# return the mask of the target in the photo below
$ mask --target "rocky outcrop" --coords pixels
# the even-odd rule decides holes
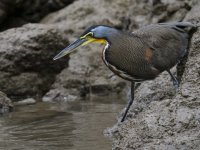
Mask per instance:
[[[53,56],[67,44],[67,39],[62,36],[59,31],[52,26],[41,25],[37,24],[29,24],[20,28],[12,29],[5,31],[0,33],[0,81],[0,89],[4,92],[9,96],[16,96],[23,97],[41,95],[48,90],[54,80],[54,76],[64,68],[67,66],[67,59],[62,59],[56,62],[52,60]]]
[[[6,94],[0,91],[0,115],[6,113],[11,112],[13,110],[13,106],[12,102],[6,95]]]
[[[183,75],[181,85],[178,91],[175,91],[168,75],[164,73],[159,77],[152,81],[145,82],[137,89],[135,99],[133,106],[130,111],[127,120],[123,124],[119,123],[106,132],[113,138],[114,143],[112,148],[116,150],[123,149],[168,149],[172,150],[179,149],[191,149],[196,150],[200,149],[200,131],[200,108],[199,110],[200,102],[200,86],[199,88],[200,80],[200,74],[199,72],[200,68],[199,63],[200,65],[200,31],[198,30],[193,36],[190,50],[188,60],[185,67],[186,69]],[[200,6],[200,3],[192,9],[187,15],[185,19],[187,21],[199,22],[199,15],[197,15],[195,10],[199,10]]]

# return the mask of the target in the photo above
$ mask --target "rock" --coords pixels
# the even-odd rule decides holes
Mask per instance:
[[[103,1],[95,0],[91,1],[91,0],[78,0],[69,6],[57,12],[50,14],[41,21],[42,23],[55,24],[66,34],[76,36],[80,35],[83,31],[92,25],[102,24],[109,25],[123,29],[128,30],[133,30],[141,26],[147,25],[147,24],[170,20],[182,20],[187,12],[190,10],[193,5],[194,1],[180,0],[167,1],[153,0],[146,0],[136,1],[126,0],[122,2],[121,0],[101,0]]]
[[[0,33],[1,50],[0,53],[0,64],[1,62],[0,70],[6,72],[11,72],[16,74],[22,72],[31,70],[32,71],[43,73],[48,72],[52,73],[55,72],[57,73],[66,66],[66,60],[60,60],[55,63],[52,59],[54,55],[68,43],[66,39],[64,39],[62,35],[53,26],[49,26],[32,24],[28,24],[20,28],[11,29]],[[62,63],[59,65],[57,64]]]
[[[80,99],[79,93],[76,89],[72,89],[68,90],[70,89],[60,88],[56,88],[58,89],[52,89],[48,92],[45,95],[42,99],[43,102],[67,102],[77,100],[78,98]]]
[[[135,96],[135,100],[128,115],[127,120],[123,123],[119,123],[115,126],[107,131],[107,134],[111,136],[113,140],[113,150],[124,149],[192,149],[196,150],[200,149],[199,141],[200,131],[199,133],[200,128],[199,123],[200,125],[199,105],[200,107],[200,75],[199,77],[200,63],[200,31],[198,30],[193,36],[191,45],[190,52],[186,65],[186,69],[183,75],[181,84],[179,89],[176,93],[169,77],[170,76],[165,73],[162,74],[157,78],[155,80],[142,83],[140,87],[137,90]],[[188,20],[198,22],[199,20],[195,10],[200,9],[200,3],[197,4],[187,15],[185,19],[186,21]],[[195,15],[192,14],[195,12]]]
[[[180,107],[177,111],[177,115],[175,116],[177,116],[176,120],[178,121],[176,122],[179,122],[183,124],[189,124],[191,120],[192,121],[194,116],[193,113],[195,112],[191,111],[191,109],[186,108],[188,107],[183,108],[185,107],[181,108]]]
[[[43,17],[51,12],[53,12],[62,8],[72,3],[75,0],[37,0],[33,1],[21,0],[1,0],[0,5],[0,30],[2,31],[11,28],[15,27],[19,27],[30,22],[33,23],[40,21]]]
[[[5,31],[0,33],[0,78],[1,82],[0,85],[0,89],[4,92],[8,94],[8,96],[23,96],[24,99],[27,96],[31,96],[42,95],[48,90],[54,80],[56,74],[66,67],[68,59],[61,59],[55,62],[52,59],[60,49],[61,51],[68,42],[67,39],[63,37],[57,29],[53,26],[41,25],[37,24],[29,24],[20,28],[16,28]]]
[[[18,105],[31,105],[36,103],[36,100],[33,98],[28,98],[23,100],[22,100],[15,103],[13,104]]]
[[[28,22],[36,22],[40,21],[43,17],[49,13],[60,9],[72,3],[75,0],[39,0],[33,1],[19,0],[21,1],[16,1],[16,11],[19,16]]]
[[[193,5],[193,7],[189,13],[187,13],[186,17],[185,15],[185,20],[192,21],[190,22],[195,22],[200,20],[199,11],[200,13],[199,6],[199,2],[197,0],[196,4],[198,2],[198,4],[197,5]]]
[[[16,3],[12,0],[1,0],[0,5],[0,25],[2,25],[2,24],[5,20],[7,17],[8,16],[12,13],[13,13],[14,9],[14,4]]]
[[[91,0],[79,0],[77,1],[65,8],[57,12],[51,14],[46,17],[42,20],[42,23],[49,24],[56,24],[64,33],[69,35],[73,34],[73,36],[77,36],[81,34],[83,30],[84,30],[92,25],[99,24],[104,24],[117,26],[121,26],[123,24],[122,23],[119,18],[126,14],[126,9],[129,4],[130,4],[130,0],[121,1],[119,0],[108,0],[110,1],[102,0],[103,1],[95,0],[91,1]]]
[[[6,92],[8,93],[8,95],[14,99],[18,100],[23,99],[30,96],[34,96],[36,97],[40,95],[43,95],[44,92],[48,90],[54,80],[54,77],[51,75],[47,77],[46,76],[42,76],[40,73],[28,72],[20,73],[16,75],[11,73],[3,72],[2,71],[0,77],[2,82],[0,84],[1,89]]]
[[[10,112],[13,110],[13,106],[12,102],[6,95],[6,94],[0,91],[0,114],[2,114]]]

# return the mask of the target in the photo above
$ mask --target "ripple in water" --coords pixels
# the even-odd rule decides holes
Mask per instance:
[[[37,103],[36,105],[22,106],[18,106],[13,113],[0,117],[0,149],[7,150],[63,150],[61,149],[70,150],[94,150],[111,149],[111,141],[103,135],[103,131],[108,127],[112,126],[116,122],[117,122],[116,118],[117,116],[125,105],[126,102],[120,98],[112,97],[105,97],[96,99],[81,101],[65,103]]]

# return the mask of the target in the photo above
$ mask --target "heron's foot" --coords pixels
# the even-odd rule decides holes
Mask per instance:
[[[180,84],[176,77],[172,78],[172,80],[173,84],[176,89],[179,89],[179,84]]]
[[[173,84],[177,91],[179,89],[179,85],[180,83],[176,77],[169,71],[171,70],[167,70],[167,71],[171,77]]]
[[[126,117],[126,113],[124,112],[123,116],[120,122],[124,122],[124,121]]]

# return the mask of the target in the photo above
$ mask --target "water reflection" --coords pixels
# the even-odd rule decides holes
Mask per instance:
[[[112,97],[105,97],[103,98],[94,98],[90,100],[81,101],[66,103],[39,103],[35,105],[17,107],[14,112],[6,116],[2,116],[0,119],[0,149],[11,150],[25,150],[29,149],[46,150],[60,150],[64,149],[69,150],[94,150],[111,149],[111,143],[103,134],[103,130],[108,127],[113,125],[116,121],[116,117],[125,105],[125,101],[120,98]]]

